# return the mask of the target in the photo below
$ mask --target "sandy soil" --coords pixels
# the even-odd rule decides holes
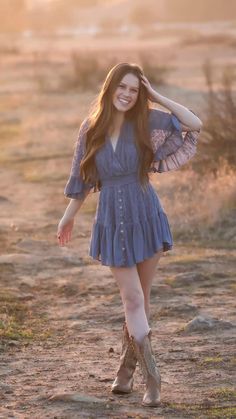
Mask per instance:
[[[0,265],[1,297],[0,395],[1,399],[0,418],[192,418],[236,418],[235,367],[236,363],[235,352],[235,249],[222,242],[222,247],[216,248],[213,241],[207,248],[200,243],[182,243],[176,240],[174,249],[163,257],[157,269],[152,291],[150,325],[153,331],[153,348],[161,371],[163,383],[162,400],[160,407],[154,409],[141,407],[144,386],[139,367],[136,368],[134,392],[126,396],[113,395],[110,390],[119,362],[122,323],[124,318],[119,292],[108,267],[102,266],[88,256],[90,233],[98,195],[89,196],[77,218],[73,240],[68,247],[58,248],[55,229],[67,203],[62,193],[70,166],[73,142],[78,126],[78,119],[82,119],[92,96],[73,92],[41,92],[36,89],[35,68],[27,53],[19,56],[5,55],[1,62],[1,150],[0,204],[1,208],[1,248]],[[178,96],[183,82],[181,68],[185,69],[185,89],[181,90],[182,97],[200,108],[205,85],[200,77],[200,61],[206,52],[205,46],[182,47],[176,55],[175,44],[169,52],[170,62],[176,66],[165,91]],[[200,315],[205,318],[205,322],[197,321],[195,327],[188,323]],[[225,48],[225,62],[234,58],[230,49]],[[224,58],[218,54],[218,46],[214,52],[219,60]],[[12,318],[12,325],[6,327]]]

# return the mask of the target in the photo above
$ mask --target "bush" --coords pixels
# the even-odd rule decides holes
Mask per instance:
[[[68,89],[78,89],[83,91],[88,90],[96,90],[98,86],[104,79],[106,74],[110,68],[114,63],[106,59],[101,61],[94,55],[80,52],[72,52],[71,57],[71,71],[68,73],[63,75],[61,81],[61,87]]]
[[[235,135],[236,131],[236,98],[233,89],[235,81],[235,70],[231,67],[226,67],[221,75],[220,87],[216,90],[213,85],[213,72],[211,63],[208,61],[204,64],[203,69],[208,89],[206,107],[206,115],[204,123],[204,153],[206,156],[206,162],[210,169],[216,171],[220,163],[220,159],[225,159],[232,167],[236,165],[236,155],[235,151],[236,141]]]
[[[168,67],[163,65],[159,65],[156,58],[152,55],[149,53],[143,52],[139,54],[139,60],[144,72],[145,76],[147,77],[151,84],[161,85],[165,85],[166,83],[169,72],[173,70],[173,67]]]

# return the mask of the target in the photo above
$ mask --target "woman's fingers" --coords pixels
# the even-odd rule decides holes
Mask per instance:
[[[62,230],[61,232],[61,229],[58,229],[57,234],[57,238],[60,245],[63,245],[64,238],[64,234]]]
[[[57,232],[57,237],[59,244],[63,246],[71,240],[72,233],[72,229],[73,223],[72,225],[68,224],[70,225],[59,226]]]
[[[59,239],[59,244],[62,245],[63,245],[63,237],[61,235]]]
[[[71,237],[71,233],[70,231],[66,232],[68,231],[64,232],[61,232],[57,234],[57,237],[60,245],[64,245],[70,241]]]
[[[144,84],[149,84],[149,82],[147,78],[143,75],[142,74],[141,79]]]

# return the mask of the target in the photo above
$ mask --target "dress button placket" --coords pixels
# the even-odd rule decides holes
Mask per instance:
[[[123,210],[121,194],[121,189],[118,189],[119,196],[120,196],[118,200],[120,204],[119,206],[120,210],[120,221],[121,229],[120,229],[122,244],[122,251],[123,255],[122,262],[125,263],[125,249],[126,251],[124,244],[124,236],[123,223],[124,225],[123,219],[123,215],[122,208]]]

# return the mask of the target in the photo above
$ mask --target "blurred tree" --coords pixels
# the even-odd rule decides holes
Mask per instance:
[[[170,21],[185,21],[189,20],[193,21],[224,20],[234,19],[236,16],[236,0],[199,0],[190,4],[189,0],[162,0],[163,8],[163,20]]]
[[[141,4],[134,6],[134,7],[129,16],[129,18],[130,22],[137,25],[138,26],[144,26],[158,22],[159,15],[158,14],[158,8],[157,8],[153,10],[153,8],[149,7],[148,8],[146,4]]]
[[[143,51],[139,53],[139,61],[143,69],[144,73],[149,80],[151,84],[153,84],[157,86],[162,86],[166,84],[167,82],[168,76],[171,71],[173,71],[173,67],[163,65],[156,55],[149,52],[145,52]]]

